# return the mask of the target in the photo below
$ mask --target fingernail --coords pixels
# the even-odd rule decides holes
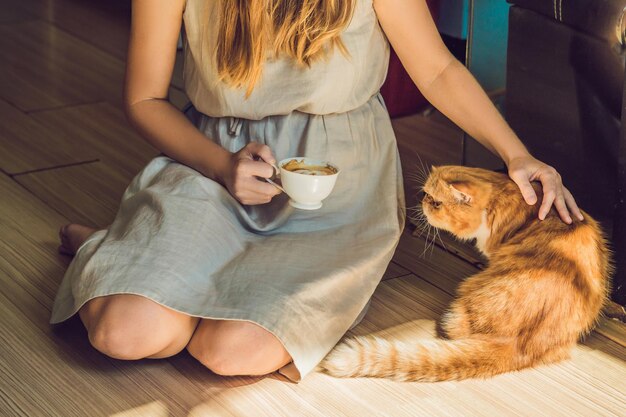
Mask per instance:
[[[566,217],[566,222],[567,224],[571,224],[572,223],[572,219],[568,217],[567,219]]]
[[[584,219],[585,218],[581,215],[578,217],[580,221],[583,221]]]

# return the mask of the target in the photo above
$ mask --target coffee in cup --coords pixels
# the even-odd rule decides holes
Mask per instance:
[[[305,163],[304,159],[291,159],[281,167],[291,172],[309,175],[333,175],[338,172],[337,168],[336,168],[329,164],[319,165],[314,165]]]
[[[334,187],[339,171],[337,167],[327,162],[305,157],[295,157],[280,161],[278,165],[280,172],[282,187],[287,195],[290,197],[290,205],[296,208],[307,210],[315,210],[322,207],[322,200],[326,198],[331,192]]]

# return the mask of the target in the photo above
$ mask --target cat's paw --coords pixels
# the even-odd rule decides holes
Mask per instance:
[[[360,358],[360,353],[366,343],[366,339],[361,337],[347,340],[337,345],[322,361],[318,366],[318,369],[323,372],[336,377],[351,377],[356,375],[361,367]]]

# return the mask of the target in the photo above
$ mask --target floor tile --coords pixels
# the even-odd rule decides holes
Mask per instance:
[[[124,70],[124,62],[44,21],[29,21],[20,23],[0,25],[0,48],[3,52],[3,63],[0,67],[0,97],[24,111],[31,111],[105,100],[121,105]]]

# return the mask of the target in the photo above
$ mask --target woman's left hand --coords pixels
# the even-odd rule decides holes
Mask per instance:
[[[560,174],[552,167],[538,160],[530,155],[515,158],[509,161],[508,168],[509,175],[514,182],[518,185],[526,203],[533,206],[537,201],[537,196],[530,182],[535,181],[541,182],[543,189],[543,200],[539,212],[539,219],[544,220],[553,204],[558,212],[562,220],[568,224],[572,223],[571,215],[576,216],[579,220],[583,221],[583,216],[572,195],[563,185]]]

